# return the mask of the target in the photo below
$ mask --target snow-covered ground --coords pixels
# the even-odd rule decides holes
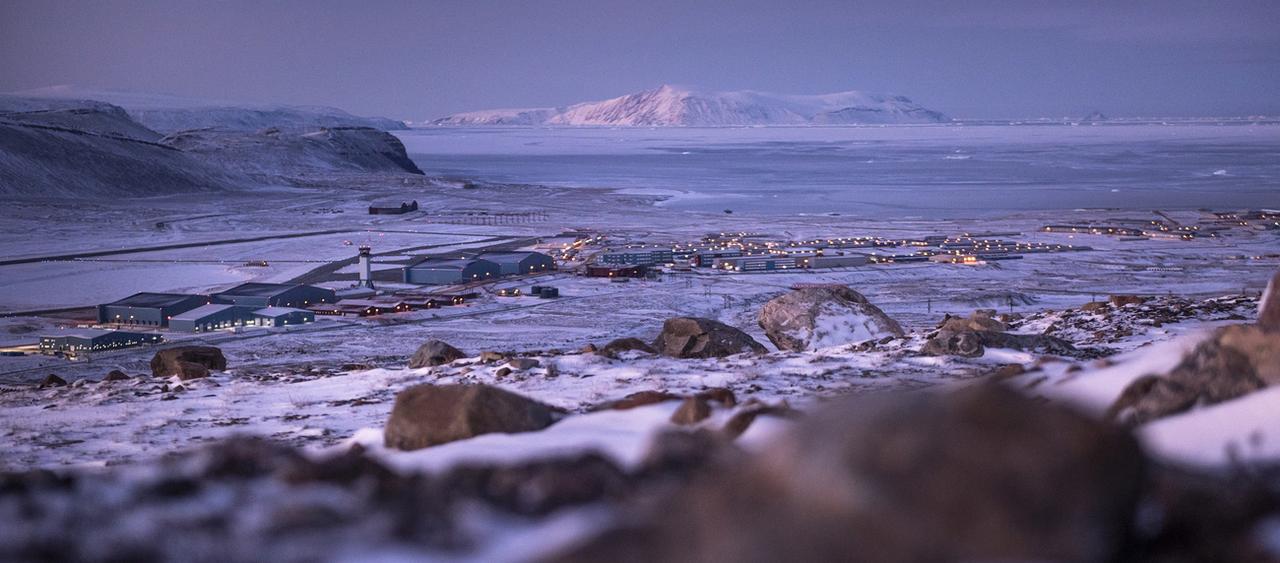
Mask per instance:
[[[241,281],[285,281],[352,256],[354,245],[370,243],[384,269],[408,255],[477,248],[499,242],[528,243],[573,229],[599,232],[612,244],[689,242],[711,232],[755,231],[781,239],[858,236],[911,237],[995,231],[1012,240],[1092,246],[1094,251],[1044,254],[974,266],[914,263],[780,273],[690,272],[621,284],[560,273],[503,282],[503,286],[556,285],[561,299],[485,296],[464,306],[365,319],[327,319],[302,327],[193,335],[168,334],[172,342],[214,344],[225,351],[232,369],[175,393],[152,379],[96,384],[111,369],[145,374],[153,348],[105,352],[84,363],[45,357],[0,357],[0,415],[9,426],[0,439],[14,465],[58,465],[138,459],[197,441],[248,431],[315,446],[333,445],[383,423],[394,393],[415,382],[490,381],[574,411],[634,391],[658,388],[682,392],[725,385],[748,397],[799,404],[832,394],[942,385],[985,375],[1003,363],[1035,364],[1034,354],[994,349],[978,360],[959,360],[909,355],[945,314],[966,315],[978,307],[1033,316],[1014,330],[1036,334],[1054,322],[1046,311],[1064,311],[1113,293],[1201,298],[1258,294],[1280,263],[1277,233],[1236,228],[1214,239],[1126,241],[1111,237],[1037,232],[1045,223],[1159,218],[1141,209],[1046,211],[1004,209],[942,217],[839,215],[808,209],[802,213],[712,213],[657,206],[667,185],[629,177],[615,182],[592,176],[588,165],[554,186],[359,175],[315,179],[312,187],[269,188],[217,198],[165,197],[128,201],[22,200],[6,207],[0,233],[0,311],[83,306],[141,291],[213,291]],[[854,352],[839,345],[799,354],[774,352],[755,320],[761,304],[798,283],[837,283],[852,286],[911,333],[888,350]],[[624,336],[652,340],[666,317],[706,316],[743,329],[771,350],[769,356],[717,362],[636,358],[620,362],[572,352]],[[738,142],[757,147],[765,135],[784,138],[783,159],[816,142],[810,131],[681,131],[677,144],[602,130],[544,133],[543,141],[570,145],[581,155],[613,154],[608,139],[618,139],[620,157],[664,146],[664,158],[679,158],[686,145],[701,145],[710,154]],[[404,369],[404,361],[423,341],[438,337],[472,354],[492,350],[531,354],[557,366],[557,378],[540,371],[499,379],[493,366],[425,371]],[[1119,144],[1254,143],[1271,151],[1273,129],[1090,129],[1089,155]],[[1078,328],[1068,338],[1125,351],[1179,337],[1210,319],[1190,318],[1174,323],[1125,325],[1122,329]],[[940,129],[965,153],[980,145],[1014,156],[1023,140],[1048,146],[1046,129]],[[936,132],[866,130],[837,143],[843,148],[890,144],[943,157]],[[502,177],[505,159],[477,154],[479,147],[528,142],[532,132],[457,130],[448,139],[458,153],[486,159]],[[74,317],[0,319],[0,341],[9,346],[34,343],[37,335],[77,323]],[[442,142],[431,133],[411,132],[403,135],[423,170],[439,174],[438,159],[419,153]],[[1263,190],[1273,185],[1274,168],[1247,159],[1229,167]],[[401,216],[368,215],[371,201],[418,200],[424,209]],[[1149,428],[1152,443],[1167,443],[1176,430],[1177,416]],[[29,386],[53,372],[81,385],[35,391]],[[485,221],[477,213],[531,211],[528,221]],[[527,169],[531,180],[544,180],[558,159]],[[1124,387],[1099,368],[1109,394]],[[1022,170],[1049,156],[1039,154],[1006,170]],[[1171,212],[1178,220],[1196,222],[1198,211]]]

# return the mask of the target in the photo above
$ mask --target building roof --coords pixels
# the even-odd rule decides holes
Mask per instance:
[[[486,252],[479,255],[478,258],[501,264],[504,263],[517,263],[532,255],[545,256],[544,254],[530,251],[515,251],[513,252]]]
[[[191,298],[196,297],[207,299],[207,296],[192,294],[140,292],[125,298],[106,304],[112,306],[124,306],[135,307],[158,308],[176,305]]]
[[[98,329],[79,329],[77,330],[68,330],[53,334],[49,334],[41,335],[41,338],[52,338],[73,337],[89,339],[95,338],[116,332],[117,331]]]
[[[207,316],[221,312],[230,309],[236,308],[239,306],[228,304],[207,304],[171,317],[170,320],[198,320]]]
[[[393,301],[387,301],[367,299],[346,299],[339,302],[338,305],[343,306],[371,307],[380,308],[395,308],[405,302],[399,300]]]
[[[475,263],[487,263],[496,264],[491,260],[479,258],[463,259],[436,259],[428,258],[415,264],[410,265],[409,268],[413,269],[440,270],[462,270]]]
[[[305,313],[309,312],[301,309],[286,307],[281,307],[273,306],[255,310],[253,313],[255,316],[278,317],[299,313]]]
[[[215,293],[215,295],[248,296],[270,297],[299,286],[299,284],[289,284],[261,283],[252,282],[242,284],[221,292]]]

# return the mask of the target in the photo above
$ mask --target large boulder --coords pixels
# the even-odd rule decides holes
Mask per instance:
[[[772,299],[761,308],[757,321],[768,337],[780,350],[800,351],[878,339],[888,336],[902,336],[904,332],[900,325],[854,290],[840,285],[797,289]]]
[[[409,388],[398,394],[384,432],[384,439],[386,447],[404,450],[414,450],[490,433],[515,433],[541,430],[556,421],[556,412],[552,407],[496,387],[485,385],[433,385],[425,384]]]
[[[421,345],[409,359],[408,367],[412,369],[443,365],[465,357],[464,353],[443,341],[432,339]]]
[[[749,335],[738,329],[711,319],[692,317],[675,317],[666,321],[653,346],[660,354],[677,358],[700,358],[723,357],[744,352],[765,353],[766,349]]]
[[[949,393],[868,396],[831,403],[742,464],[702,477],[647,511],[640,508],[628,527],[615,529],[563,555],[562,561],[622,560],[633,561],[1100,561],[1117,560],[1126,544],[1141,491],[1144,460],[1136,440],[1123,430],[1059,406],[1043,403],[992,384]]]
[[[1165,375],[1147,375],[1130,383],[1108,410],[1108,418],[1135,425],[1187,411],[1198,405],[1210,405],[1237,398],[1280,382],[1280,332],[1268,331],[1257,325],[1233,325],[1220,328],[1190,351],[1175,368]]]
[[[218,371],[225,370],[227,366],[227,361],[220,348],[209,346],[179,346],[158,351],[149,363],[153,375],[159,377],[178,376],[184,380],[207,377],[210,371]]]

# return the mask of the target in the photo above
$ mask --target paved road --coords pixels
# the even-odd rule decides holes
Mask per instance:
[[[237,244],[270,240],[287,239],[347,233],[360,233],[372,230],[361,228],[342,228],[294,233],[280,234],[196,242],[188,242],[83,252],[9,259],[0,260],[0,266],[53,261],[65,261],[106,256],[177,249]],[[408,233],[430,235],[469,236],[468,233],[376,229],[371,229],[376,232]]]
[[[87,258],[124,254],[165,250],[255,242],[267,240],[296,238],[352,232],[357,232],[361,230],[347,229],[332,229],[327,230],[296,233],[260,236],[199,242],[173,243],[171,244],[74,253],[0,260],[0,266],[53,261],[66,261]]]

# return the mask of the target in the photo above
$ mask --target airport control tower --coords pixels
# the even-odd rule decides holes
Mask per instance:
[[[358,248],[358,268],[359,276],[358,287],[362,287],[374,289],[371,272],[371,246],[363,245]]]

